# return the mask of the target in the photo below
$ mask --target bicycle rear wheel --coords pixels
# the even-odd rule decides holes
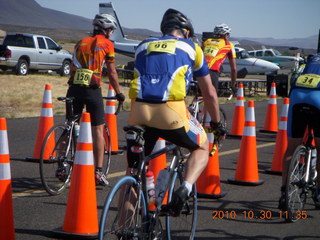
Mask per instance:
[[[288,214],[287,215],[287,221],[294,222],[298,221],[297,214],[299,214],[303,209],[306,201],[307,195],[306,182],[303,180],[306,173],[306,164],[308,157],[308,152],[305,146],[301,145],[296,148],[296,149],[292,157],[288,171],[286,187],[286,202]]]
[[[143,194],[141,194],[140,201],[138,204],[137,200],[132,209],[125,208],[125,206],[128,206],[128,199],[136,199],[136,194],[134,194],[138,192],[138,185],[136,180],[132,177],[126,176],[119,181],[113,188],[106,199],[102,214],[100,219],[99,232],[99,240],[106,239],[110,240],[125,239],[148,239],[148,234],[146,230],[147,224],[147,207],[145,199]]]
[[[193,187],[192,192],[189,198],[185,204],[183,208],[179,217],[174,217],[166,216],[166,224],[167,234],[168,240],[181,239],[194,239],[195,235],[197,219],[197,200],[196,187],[194,183]],[[173,179],[169,190],[168,199],[169,203],[171,201],[173,192],[178,189],[181,185],[183,181],[183,165],[180,165],[178,171],[174,173]]]
[[[104,131],[105,145],[104,159],[103,166],[103,171],[107,177],[108,174],[110,169],[111,153],[112,153],[111,146],[111,137],[109,128],[105,123],[104,127]]]
[[[66,125],[58,125],[51,128],[48,132],[43,142],[40,157],[40,165],[39,165],[41,181],[44,188],[50,195],[57,195],[61,193],[67,186],[70,180],[73,164],[75,153],[75,139],[71,135],[70,131]]]

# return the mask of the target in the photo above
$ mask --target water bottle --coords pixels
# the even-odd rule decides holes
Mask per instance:
[[[314,181],[316,179],[317,175],[316,167],[317,159],[317,152],[316,148],[313,148],[311,151],[311,177]]]
[[[155,188],[156,202],[156,206],[161,206],[166,193],[167,188],[169,183],[170,176],[169,172],[165,169],[164,169],[159,172],[159,173],[156,180]]]
[[[311,168],[314,169],[316,168],[317,156],[317,151],[315,148],[311,150]]]
[[[78,137],[79,135],[80,129],[80,125],[77,123],[76,122],[74,126],[75,136]]]
[[[155,188],[154,179],[154,175],[152,171],[147,171],[146,174],[146,185],[147,195],[148,207],[150,211],[154,211],[156,209],[155,202]]]

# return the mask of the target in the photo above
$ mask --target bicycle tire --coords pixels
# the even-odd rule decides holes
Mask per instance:
[[[108,240],[127,239],[148,239],[148,234],[146,230],[147,224],[147,207],[145,199],[143,193],[141,196],[140,206],[138,209],[137,203],[135,207],[134,213],[135,214],[128,218],[128,212],[122,212],[122,206],[124,205],[125,199],[130,199],[129,194],[133,194],[131,193],[130,188],[138,189],[138,184],[135,178],[129,176],[125,176],[117,182],[108,195],[106,199],[100,220],[99,227],[99,240],[108,239]],[[126,219],[125,224],[120,226],[118,221],[121,216]],[[127,197],[123,197],[123,192],[122,192],[124,188],[128,190],[125,193]]]
[[[167,238],[168,240],[181,239],[194,239],[196,230],[197,218],[197,202],[196,185],[194,184],[192,188],[192,192],[189,198],[183,208],[179,217],[174,217],[166,216],[166,224]],[[173,192],[180,187],[183,182],[183,169],[174,173],[170,186],[169,191],[168,198],[168,202],[171,202]]]
[[[40,176],[42,184],[47,193],[51,195],[57,195],[61,193],[68,185],[70,181],[75,153],[75,139],[72,135],[67,125],[63,124],[61,125],[57,125],[51,128],[48,132],[45,137],[42,145],[39,164]],[[66,142],[71,144],[69,146]],[[71,136],[71,142],[69,140]]]
[[[104,137],[105,141],[104,158],[103,167],[103,171],[106,176],[108,175],[110,169],[111,157],[112,151],[111,146],[112,148],[111,141],[111,137],[109,128],[105,123],[104,128]]]
[[[306,184],[302,179],[305,175],[306,171],[306,163],[308,156],[308,152],[305,146],[301,145],[297,147],[292,156],[288,170],[286,186],[286,199],[287,217],[286,221],[293,222],[299,221],[298,220],[297,214],[303,210],[307,197],[307,192],[305,188]]]

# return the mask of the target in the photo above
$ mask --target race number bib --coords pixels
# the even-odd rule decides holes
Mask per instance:
[[[300,76],[299,76],[296,82],[296,86],[300,87],[313,88],[317,88],[318,85],[320,81],[320,75],[312,74],[305,74]]]
[[[204,51],[203,51],[205,56],[209,56],[214,57],[216,56],[219,50],[220,49],[214,46],[207,45],[204,49]]]
[[[176,41],[175,41],[169,40],[171,41],[155,41],[148,43],[147,51],[147,55],[148,54],[152,52],[162,52],[166,53],[173,54],[175,53],[176,45]]]
[[[73,83],[76,84],[84,85],[85,86],[89,86],[91,80],[92,74],[93,76],[93,71],[92,71],[88,69],[77,69],[75,73],[74,79]]]

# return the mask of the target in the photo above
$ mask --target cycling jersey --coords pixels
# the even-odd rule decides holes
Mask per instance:
[[[293,80],[291,87],[292,89],[297,88],[301,88],[313,90],[320,90],[320,54],[316,54],[318,55],[315,55],[309,59],[300,76]]]
[[[149,38],[140,43],[136,51],[136,61],[134,73],[134,80],[131,81],[129,93],[129,98],[147,102],[162,102],[178,100],[182,100],[185,98],[187,90],[193,77],[201,77],[209,74],[208,68],[204,58],[203,52],[199,46],[188,39],[178,38],[171,35],[166,35],[162,37]]]
[[[309,125],[314,129],[314,133],[316,137],[320,137],[320,127],[319,123],[320,117],[320,53],[310,58],[307,63],[301,75],[294,79],[291,86],[290,101],[288,116],[288,126],[287,133],[289,137],[298,138],[302,138],[307,125]],[[313,112],[315,112],[315,119],[306,119],[304,115],[299,112],[299,109],[305,105],[305,104],[313,106]]]
[[[234,46],[232,43],[223,39],[215,39],[209,38],[203,43],[202,48],[204,52],[205,58],[208,64],[210,70],[216,71],[220,72],[220,69],[222,64],[228,55],[232,55],[232,58],[236,58],[236,54]]]
[[[87,37],[81,40],[76,44],[74,53],[73,58],[73,63],[71,75],[68,84],[74,84],[94,88],[100,88],[102,84],[102,68],[105,62],[106,61],[111,62],[115,62],[115,56],[113,43],[103,35],[96,35],[94,36]]]

